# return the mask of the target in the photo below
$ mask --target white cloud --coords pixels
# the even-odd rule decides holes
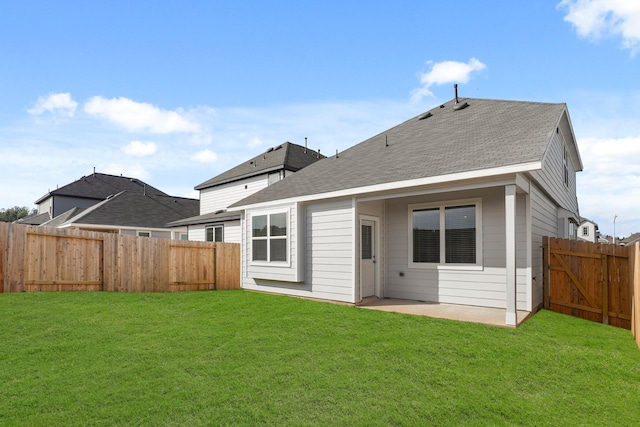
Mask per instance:
[[[218,158],[217,154],[211,150],[207,149],[200,151],[192,156],[191,155],[191,160],[192,160],[205,163],[211,163],[215,162]]]
[[[116,163],[111,163],[99,168],[98,172],[114,175],[122,175],[126,177],[135,178],[143,180],[150,179],[151,175],[143,166],[137,165],[126,164]]]
[[[58,93],[54,94],[50,94],[46,96],[42,96],[38,98],[34,106],[28,110],[28,113],[32,115],[41,115],[48,112],[62,116],[69,117],[73,116],[78,105],[78,103],[72,99],[70,93]]]
[[[257,137],[254,137],[250,139],[247,145],[248,148],[256,148],[261,146],[263,142],[262,141],[261,139]]]
[[[564,20],[574,25],[578,34],[582,37],[594,39],[613,36],[621,36],[624,49],[630,49],[633,55],[640,49],[640,2],[636,0],[564,0],[556,7],[567,9],[567,14]]]
[[[123,151],[127,154],[135,156],[148,156],[154,154],[157,150],[157,145],[153,142],[131,141],[130,143],[123,147]]]
[[[440,85],[450,83],[467,83],[470,79],[472,73],[485,69],[487,66],[475,58],[471,58],[468,63],[452,61],[446,61],[434,63],[432,60],[426,63],[431,66],[430,72],[420,73],[419,78],[422,86],[413,90],[411,93],[413,102],[419,102],[424,96],[434,96],[430,89],[432,85]]]
[[[619,138],[597,138],[591,137],[579,139],[578,143],[585,171],[578,173],[578,196],[581,214],[599,223],[600,229],[604,234],[612,234],[612,218],[618,214],[617,231],[618,236],[626,236],[639,231],[640,221],[638,217],[640,206],[640,136]]]
[[[146,132],[160,134],[177,133],[181,132],[190,133],[196,133],[200,131],[200,125],[188,119],[182,111],[167,111],[150,104],[137,102],[123,97],[110,99],[97,96],[90,99],[84,106],[84,112],[116,124],[131,132]]]

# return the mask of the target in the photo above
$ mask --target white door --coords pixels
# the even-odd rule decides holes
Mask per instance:
[[[375,295],[376,270],[375,235],[375,222],[367,220],[361,220],[361,243],[360,270],[361,292],[361,298],[364,298]]]

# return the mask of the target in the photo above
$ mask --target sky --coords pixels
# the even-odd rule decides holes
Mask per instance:
[[[598,223],[601,233],[614,234],[622,238],[640,230],[640,2],[636,0],[546,0],[522,2],[509,0],[403,1],[192,1],[0,1],[0,207],[29,206],[46,193],[96,171],[138,178],[172,195],[198,198],[195,186],[285,140],[319,150],[330,156],[453,98],[453,84],[458,83],[461,97],[567,103],[584,169],[577,174],[580,214]]]

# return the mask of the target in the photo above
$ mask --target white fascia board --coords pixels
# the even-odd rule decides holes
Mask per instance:
[[[163,232],[169,232],[176,231],[169,228],[152,228],[140,226],[140,227],[127,226],[123,226],[104,224],[102,225],[96,224],[69,223],[71,224],[65,224],[57,228],[80,228],[84,230],[94,230],[99,231],[107,229],[119,230],[119,232],[123,230],[140,231]]]
[[[325,199],[344,197],[352,197],[357,195],[385,191],[389,191],[401,189],[406,189],[414,187],[448,183],[458,181],[482,178],[527,172],[538,170],[542,169],[542,161],[538,161],[528,163],[471,171],[400,181],[396,181],[387,183],[361,187],[351,188],[331,192],[307,195],[285,199],[264,202],[248,205],[234,206],[234,210],[242,210],[250,208],[259,208],[267,206],[271,206],[275,203],[280,204],[314,201]]]

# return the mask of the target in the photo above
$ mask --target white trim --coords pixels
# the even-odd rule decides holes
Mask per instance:
[[[408,260],[408,268],[427,269],[458,270],[483,270],[483,263],[482,202],[482,198],[472,198],[468,199],[463,199],[428,203],[410,204],[407,206],[408,224],[408,246],[407,250]],[[476,251],[476,260],[475,264],[451,263],[442,262],[446,259],[445,253],[446,249],[445,238],[445,208],[450,207],[463,206],[466,205],[475,205],[475,211]],[[440,263],[422,263],[413,261],[413,211],[420,209],[431,209],[439,208],[440,218]]]
[[[380,298],[381,294],[380,290],[381,276],[381,264],[380,259],[382,258],[380,253],[381,249],[380,240],[381,240],[380,231],[380,218],[372,215],[360,214],[359,217],[359,230],[361,230],[364,221],[369,221],[374,223],[374,240],[373,242],[374,246],[373,250],[374,256],[374,295]],[[361,263],[362,257],[361,236],[359,236],[359,240],[357,242],[357,251],[358,270],[361,271]],[[359,293],[361,297],[362,291],[361,273],[358,281]]]
[[[352,254],[352,278],[353,282],[352,287],[352,293],[351,298],[354,303],[360,301],[360,269],[355,267],[359,265],[359,252],[360,228],[355,224],[358,224],[358,204],[356,199],[354,196],[351,200],[352,224],[352,242],[353,247]]]
[[[508,325],[516,325],[516,306],[517,302],[516,285],[516,199],[516,185],[509,185],[505,187],[505,236],[506,258],[506,294],[506,314],[505,323]]]
[[[351,188],[331,192],[321,193],[268,201],[247,205],[233,206],[234,210],[250,209],[272,206],[274,202],[281,204],[297,202],[315,201],[325,199],[341,197],[355,196],[361,194],[401,189],[466,180],[533,171],[542,169],[542,161],[533,162],[501,167],[456,173],[452,174],[408,180],[400,181],[361,187]]]
[[[527,311],[533,311],[533,271],[532,260],[533,250],[532,229],[533,225],[532,220],[531,197],[530,194],[526,194],[525,199],[526,223],[526,291],[526,307]]]

